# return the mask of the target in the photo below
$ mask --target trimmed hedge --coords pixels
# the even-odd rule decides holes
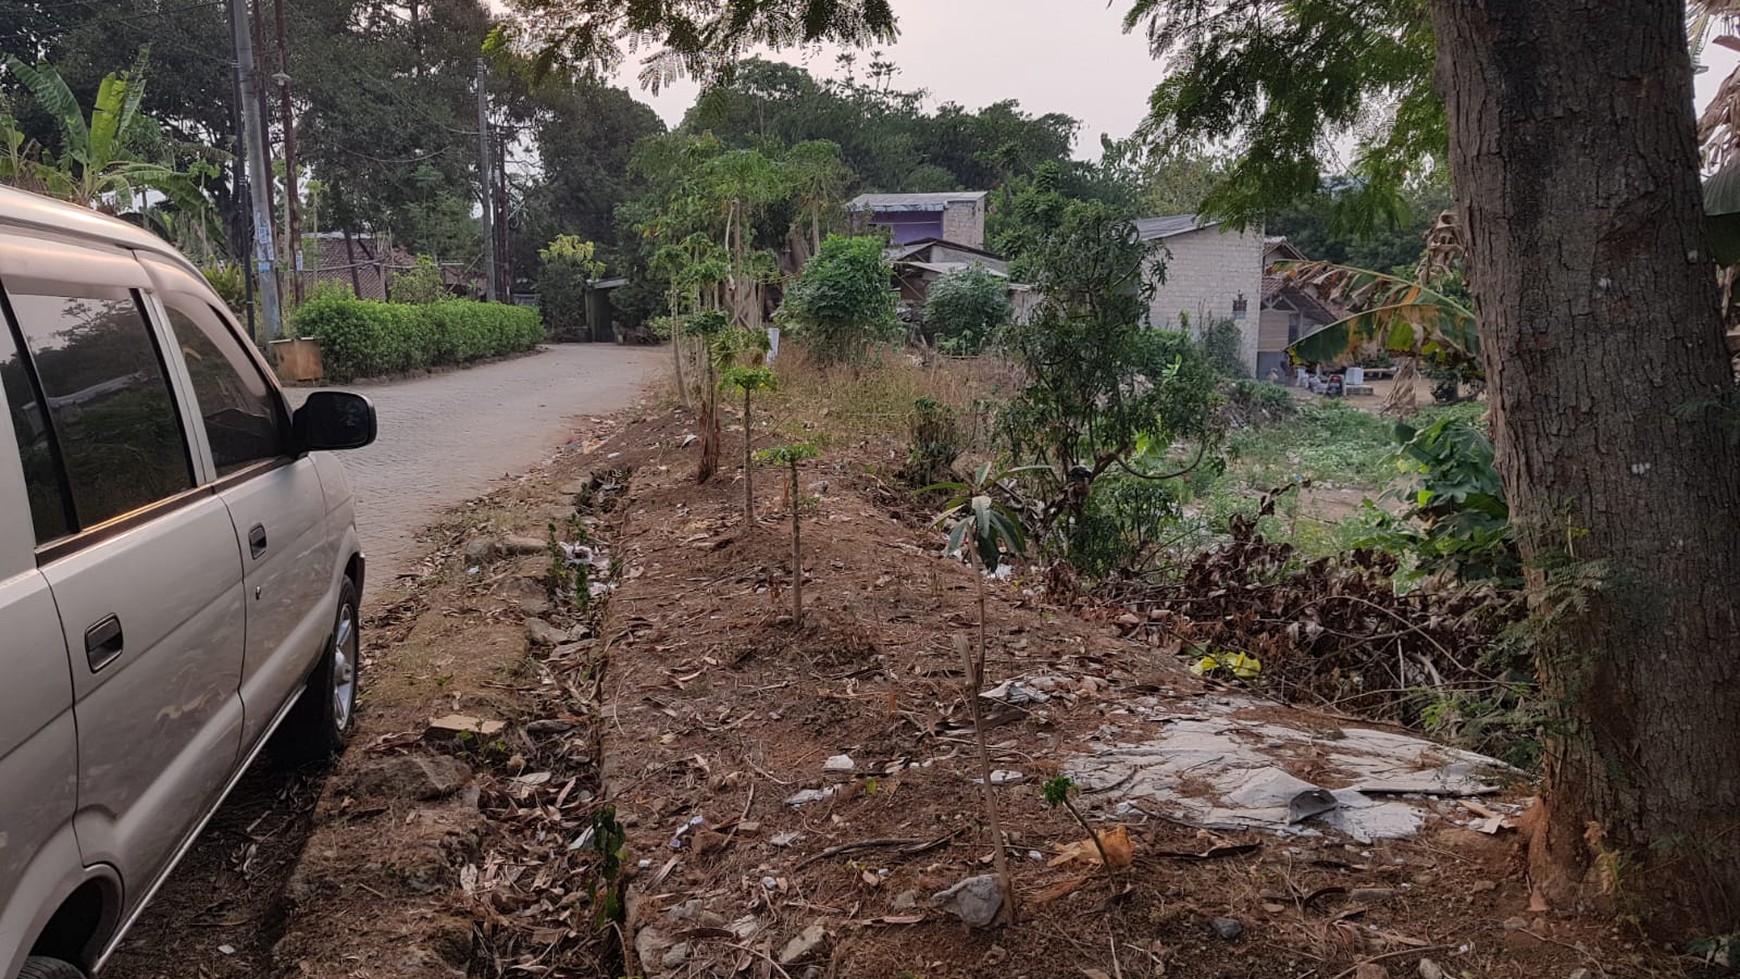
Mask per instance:
[[[390,303],[335,296],[313,299],[296,310],[291,320],[292,335],[312,337],[319,343],[326,380],[337,382],[465,362],[529,350],[545,338],[537,310],[524,307],[456,299],[424,305]]]

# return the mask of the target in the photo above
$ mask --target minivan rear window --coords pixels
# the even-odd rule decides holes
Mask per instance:
[[[188,490],[195,484],[186,438],[150,329],[135,295],[118,291],[109,295],[79,296],[8,294],[16,321],[39,379],[70,490],[77,524],[82,529]]]

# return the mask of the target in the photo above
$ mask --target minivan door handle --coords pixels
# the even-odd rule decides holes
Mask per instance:
[[[123,628],[117,615],[111,614],[85,631],[85,644],[89,666],[95,673],[122,654],[124,642]]]
[[[252,558],[257,559],[266,551],[268,544],[267,535],[263,524],[255,524],[249,531],[248,539]]]

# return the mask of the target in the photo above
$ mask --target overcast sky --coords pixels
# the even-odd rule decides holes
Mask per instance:
[[[1082,121],[1076,155],[1090,159],[1098,154],[1100,133],[1126,137],[1145,115],[1148,96],[1160,76],[1160,66],[1150,58],[1143,36],[1122,34],[1121,20],[1130,0],[1116,0],[1111,8],[1102,0],[892,0],[900,28],[900,40],[883,51],[901,70],[894,83],[900,88],[927,90],[932,106],[950,101],[975,109],[1000,100],[1014,98],[1030,113],[1064,112]],[[620,81],[674,126],[693,102],[698,86],[682,81],[654,96],[640,89],[631,62]],[[1697,78],[1699,106],[1711,98],[1721,79],[1740,61],[1740,53],[1712,47],[1705,55],[1711,69]],[[805,66],[820,77],[835,74],[834,48],[817,54],[789,51],[769,56]]]

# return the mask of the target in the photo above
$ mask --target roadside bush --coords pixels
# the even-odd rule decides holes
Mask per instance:
[[[819,251],[788,290],[775,320],[792,330],[794,337],[802,341],[818,361],[855,363],[864,359],[873,344],[896,341],[903,330],[896,316],[896,294],[890,286],[892,271],[882,255],[883,239],[875,236],[846,236],[828,235]]]
[[[1242,334],[1237,324],[1229,319],[1222,319],[1215,322],[1204,331],[1199,341],[1205,360],[1212,371],[1219,376],[1230,378],[1244,378],[1248,376],[1242,357]]]
[[[1096,481],[1079,514],[1068,529],[1068,558],[1076,570],[1088,578],[1107,579],[1123,575],[1141,576],[1152,571],[1180,536],[1181,499],[1189,490],[1180,479],[1153,480],[1110,472]]]
[[[239,319],[246,320],[246,297],[245,266],[233,263],[222,265],[209,265],[201,268],[202,275],[234,315]]]
[[[523,307],[455,299],[424,305],[370,301],[341,296],[326,296],[306,302],[292,317],[293,334],[312,337],[320,344],[326,379],[341,383],[360,378],[465,362],[532,349],[544,338],[537,312]]]
[[[391,281],[391,298],[394,303],[425,305],[436,303],[450,298],[440,268],[430,256],[417,256],[415,267],[394,272]]]
[[[945,274],[931,285],[924,308],[924,323],[927,332],[940,350],[952,354],[976,354],[982,350],[996,329],[1011,320],[1012,310],[1005,282],[983,266],[976,264]]]

